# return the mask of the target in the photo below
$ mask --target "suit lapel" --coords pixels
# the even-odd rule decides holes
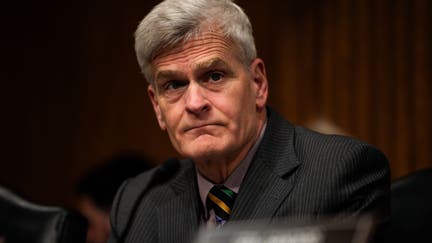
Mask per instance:
[[[268,109],[269,117],[263,139],[260,145],[244,179],[232,211],[231,220],[244,220],[249,221],[266,219],[270,221],[277,211],[280,206],[290,193],[295,183],[295,170],[300,164],[295,154],[293,142],[294,138],[294,127],[277,114]],[[158,208],[159,230],[159,238],[161,243],[175,242],[179,243],[184,242],[191,242],[199,226],[200,219],[199,218],[201,208],[198,193],[195,170],[191,161],[182,164],[186,166],[184,173],[174,180],[171,186],[174,194],[172,199]]]
[[[168,243],[175,242],[179,243],[182,242],[190,242],[199,225],[199,213],[200,209],[197,188],[194,168],[190,162],[185,172],[176,179],[172,184],[172,189],[175,195],[172,199],[158,208],[159,232],[159,236],[160,242],[164,242]]]
[[[293,143],[294,137],[294,127],[277,114],[268,109],[269,117],[263,139],[250,166],[242,184],[233,209],[231,220],[240,220],[253,221],[257,219],[261,221],[265,219],[270,220],[275,214],[282,203],[288,196],[294,185],[295,181],[295,169],[301,164],[296,156]]]

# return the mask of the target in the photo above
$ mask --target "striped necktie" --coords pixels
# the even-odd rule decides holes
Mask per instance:
[[[207,207],[209,212],[212,208],[214,210],[216,218],[216,223],[219,225],[223,225],[228,220],[231,213],[231,210],[234,204],[234,201],[237,194],[233,191],[226,187],[222,185],[215,185],[209,192],[207,198]]]

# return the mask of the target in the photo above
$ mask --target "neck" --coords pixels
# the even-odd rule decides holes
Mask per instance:
[[[236,158],[228,158],[230,157],[222,158],[211,158],[204,161],[195,161],[198,170],[201,174],[205,178],[215,184],[221,184],[227,180],[227,179],[238,166],[241,162],[246,156],[250,148],[246,152],[242,151],[243,152],[237,154]]]

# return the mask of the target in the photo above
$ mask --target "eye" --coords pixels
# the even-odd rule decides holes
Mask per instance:
[[[174,80],[175,81],[169,81],[164,85],[164,89],[167,90],[175,90],[180,88],[186,85],[187,82]]]
[[[211,73],[210,73],[209,77],[210,81],[218,81],[222,79],[223,78],[223,74],[218,72],[213,72]]]

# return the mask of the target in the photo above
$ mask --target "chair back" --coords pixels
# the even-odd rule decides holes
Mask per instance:
[[[0,186],[0,237],[7,243],[76,243],[85,242],[87,230],[87,223],[86,219],[77,213],[58,207],[54,207],[38,205],[25,200],[8,190]]]
[[[392,218],[390,234],[391,242],[432,242],[432,234],[431,230],[432,222],[432,168],[429,168],[415,172],[393,182],[391,186],[391,216]]]

